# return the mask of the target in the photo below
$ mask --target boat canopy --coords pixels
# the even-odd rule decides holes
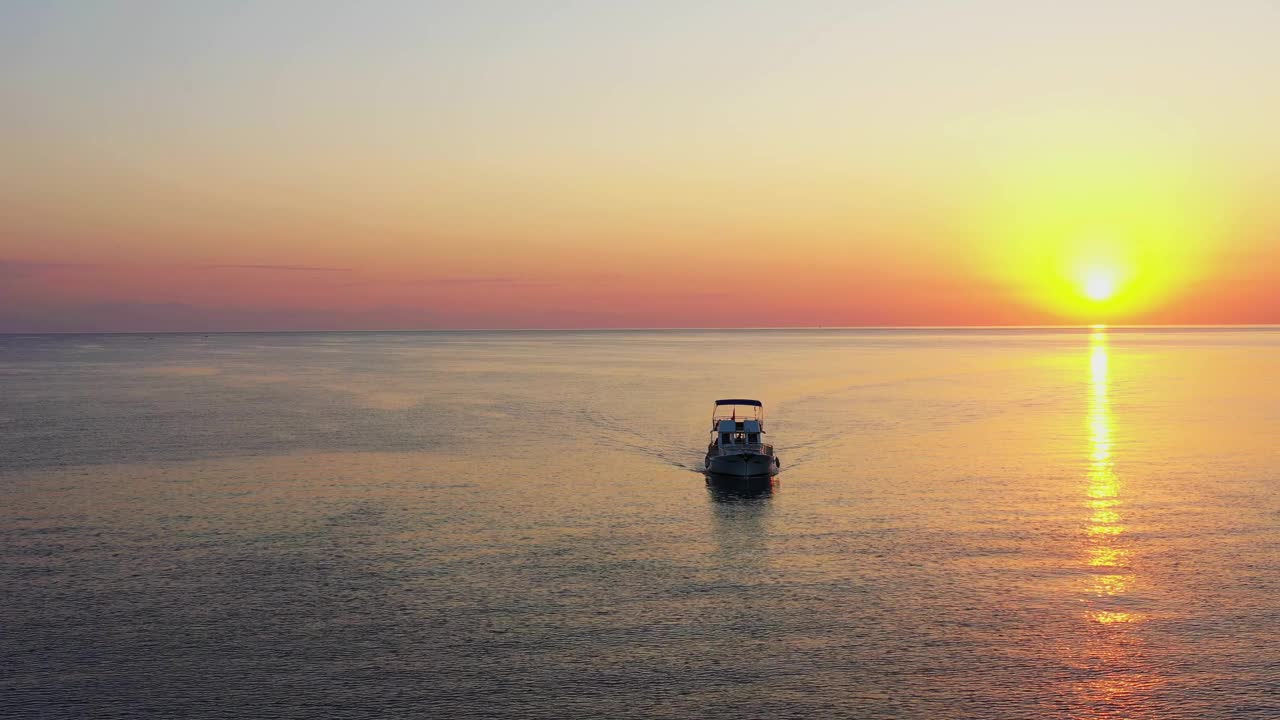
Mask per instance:
[[[763,433],[763,402],[752,399],[733,398],[716,400],[712,415],[712,432],[731,433]],[[751,430],[746,429],[747,422],[753,426]],[[731,407],[732,411],[720,409],[724,407]]]

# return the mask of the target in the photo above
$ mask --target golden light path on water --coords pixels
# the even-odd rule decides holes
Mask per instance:
[[[1086,706],[1093,712],[1082,717],[1147,717],[1143,709],[1149,690],[1160,683],[1143,661],[1141,639],[1135,631],[1145,619],[1142,614],[1128,609],[1124,596],[1135,588],[1138,580],[1132,568],[1133,554],[1125,518],[1123,483],[1116,470],[1116,425],[1112,405],[1112,374],[1108,334],[1104,327],[1097,327],[1090,335],[1088,425],[1088,458],[1085,489],[1087,516],[1084,533],[1086,576],[1084,621],[1092,626],[1086,666],[1091,672],[1080,688]]]

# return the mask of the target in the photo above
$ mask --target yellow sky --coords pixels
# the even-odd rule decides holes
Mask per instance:
[[[311,2],[254,6],[21,5],[0,10],[0,91],[6,99],[0,154],[9,159],[0,190],[0,295],[10,328],[113,321],[105,308],[185,307],[196,315],[274,327],[288,310],[360,325],[969,324],[1064,322],[1278,322],[1271,286],[1279,257],[1280,215],[1273,202],[1280,167],[1278,6],[1268,3],[919,3],[874,7],[849,3],[705,4],[379,4],[376,8]],[[765,291],[735,306],[723,296],[722,277]]]

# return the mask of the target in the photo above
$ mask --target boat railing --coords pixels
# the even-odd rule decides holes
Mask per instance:
[[[774,445],[766,443],[744,443],[738,444],[733,443],[725,445],[712,444],[710,448],[717,448],[722,453],[748,452],[753,453],[759,453],[772,456],[774,453]]]
[[[720,415],[713,416],[712,420],[713,424],[722,421],[746,422],[745,421],[763,422],[763,416],[733,416],[726,414],[722,416]]]

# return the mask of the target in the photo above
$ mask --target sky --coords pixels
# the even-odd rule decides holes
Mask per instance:
[[[0,1],[0,332],[296,330],[338,329],[1280,323],[1280,202],[1280,4],[1273,2],[577,2],[80,2]]]

